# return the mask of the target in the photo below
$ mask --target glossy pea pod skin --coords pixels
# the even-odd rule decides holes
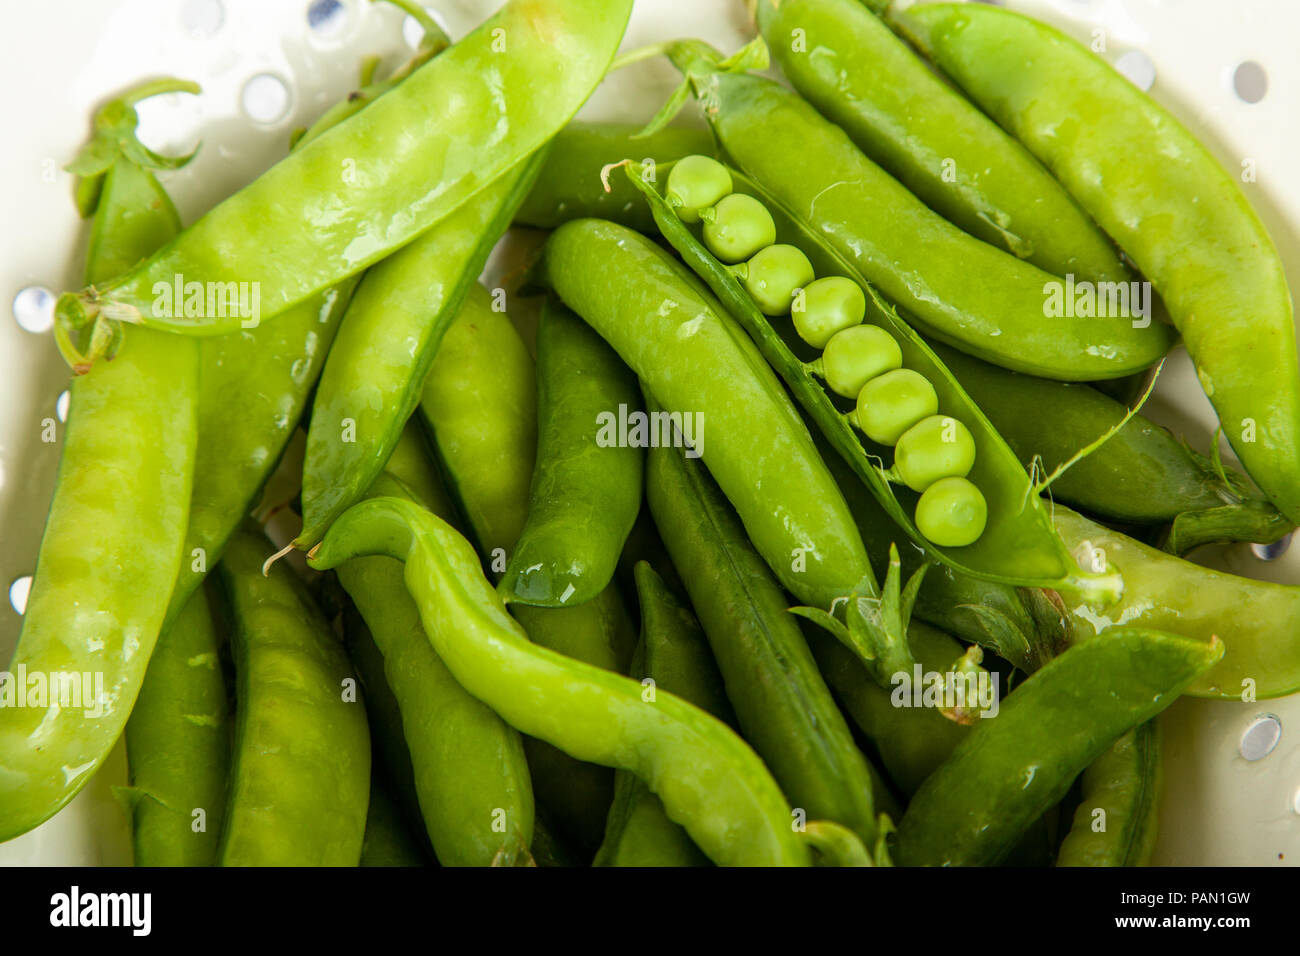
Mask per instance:
[[[545,740],[577,758],[635,772],[661,798],[670,818],[684,826],[701,849],[720,865],[807,865],[809,855],[790,825],[789,805],[756,754],[720,721],[666,692],[657,692],[654,704],[643,701],[641,684],[533,644],[510,615],[481,571],[478,556],[466,540],[432,514],[400,499],[378,498],[355,505],[332,526],[310,563],[321,570],[358,555],[379,553],[406,560],[406,578],[432,644],[462,685],[522,732]]]
[[[1086,608],[1067,598],[1063,605],[1073,628],[1072,641],[1084,643],[1117,627],[1152,628],[1207,642],[1217,635],[1227,647],[1220,665],[1191,684],[1187,691],[1191,696],[1241,700],[1246,693],[1260,699],[1283,696],[1300,690],[1300,587],[1250,579],[1206,568],[1162,552],[1086,519],[1059,504],[1054,511],[1055,525],[1068,547],[1101,554],[1124,575],[1126,591],[1119,601],[1102,609]]]
[[[1171,524],[1167,547],[1178,554],[1212,541],[1239,540],[1267,543],[1277,540],[1294,526],[1239,474],[1228,470],[1228,483],[1219,477],[1212,462],[1192,451],[1165,429],[1138,414],[1101,446],[1060,475],[1050,486],[1051,497],[1089,512],[1128,523]],[[1046,475],[1120,422],[1129,410],[1123,404],[1086,385],[1054,382],[1001,369],[936,343],[937,352],[1025,464],[1040,456]]]
[[[638,136],[641,127],[637,124],[573,122],[560,131],[552,140],[545,161],[535,183],[515,215],[514,224],[549,230],[575,218],[598,218],[613,221],[642,233],[653,232],[655,223],[636,190],[617,176],[608,176],[609,192],[602,183],[602,170],[631,156],[661,164],[695,154],[712,154],[712,137],[706,129],[689,127],[667,127],[645,137]]]
[[[70,412],[58,475],[17,646],[0,694],[0,842],[29,831],[63,807],[93,775],[120,736],[145,676],[147,661],[163,626],[167,603],[180,563],[194,470],[198,360],[197,345],[149,329],[130,330],[112,363],[75,377],[70,385]],[[88,281],[102,281],[146,256],[180,228],[175,208],[151,172],[119,155],[104,172],[94,208],[87,267]],[[42,699],[31,697],[19,674],[44,675],[48,686],[61,682]]]
[[[222,866],[356,866],[360,858],[366,822],[371,770],[370,740],[364,707],[347,654],[302,585],[285,564],[274,564],[264,576],[261,567],[273,545],[253,526],[247,525],[231,539],[218,569],[234,623],[232,638],[237,683],[232,775],[220,852]]]
[[[695,437],[710,472],[737,509],[748,535],[783,585],[805,603],[823,609],[863,585],[875,594],[875,583],[862,543],[840,495],[787,395],[755,346],[716,300],[683,266],[645,237],[617,225],[597,220],[578,220],[557,228],[546,245],[544,263],[545,280],[565,304],[591,325],[638,375],[648,391],[668,412],[689,413],[704,426]]]
[[[642,675],[643,689],[650,680],[656,693],[661,687],[732,725],[735,718],[705,636],[693,614],[678,602],[652,567],[647,562],[637,562],[634,573],[641,612],[642,636],[633,665],[633,676]],[[653,866],[709,866],[709,862],[683,829],[669,819],[660,800],[635,776],[620,771],[615,778],[615,790],[603,842],[592,865],[599,866],[632,867]]]
[[[505,600],[545,607],[585,604],[609,585],[641,504],[645,452],[642,448],[620,441],[618,422],[640,410],[640,396],[635,378],[609,346],[589,326],[558,302],[549,300],[543,307],[537,340],[538,417],[538,454],[531,482],[527,517],[498,589]]]
[[[684,42],[669,54],[689,77],[722,150],[731,163],[762,186],[784,208],[806,219],[813,230],[924,331],[958,348],[1005,367],[1062,380],[1081,381],[1120,377],[1151,366],[1167,353],[1177,338],[1169,327],[1148,320],[1047,317],[1045,289],[1060,279],[965,233],[934,212],[860,152],[843,131],[825,119],[795,93],[771,80],[750,74],[717,71],[709,48]]]
[[[485,562],[494,575],[504,571],[527,518],[538,431],[536,374],[533,361],[507,313],[496,311],[487,292],[475,287],[449,330],[426,382],[420,409],[451,493]],[[625,673],[636,641],[635,629],[616,587],[611,584],[585,604],[561,608],[544,608],[515,604],[511,609],[533,642],[598,667]],[[555,827],[580,848],[592,851],[599,845],[613,792],[613,775],[607,768],[575,760],[544,741],[524,739],[537,803],[550,811]]]
[[[1074,779],[1122,734],[1155,716],[1224,655],[1222,641],[1200,642],[1157,631],[1122,628],[1077,645],[1029,677],[1001,702],[997,717],[978,720],[972,732],[925,782],[910,803],[898,829],[898,860],[904,866],[968,866],[997,864],[1029,826],[1064,796]]]
[[[600,81],[620,41],[631,10],[632,0],[511,0],[466,37],[413,72],[399,86],[291,154],[244,189],[217,206],[150,259],[106,285],[60,301],[61,320],[75,328],[97,312],[117,321],[138,322],[193,335],[218,335],[240,328],[241,316],[185,316],[167,308],[155,310],[155,283],[172,284],[178,275],[194,281],[256,283],[260,316],[268,320],[288,307],[366,268],[420,235],[538,149],[573,115]]]
[[[1007,11],[969,10],[959,5],[941,4],[910,10],[894,19],[900,30],[987,113],[1035,153],[1149,279],[1168,308],[1234,450],[1252,478],[1291,522],[1300,522],[1300,366],[1297,362],[1292,300],[1281,261],[1271,239],[1239,185],[1176,118],[1085,47],[1051,27]]]
[[[1144,866],[1149,864],[1156,843],[1158,809],[1162,784],[1160,734],[1157,720],[1152,720],[1134,729],[1118,739],[1111,748],[1095,760],[1082,775],[1082,797],[1069,832],[1061,846],[1056,861],[1057,866],[1092,867]]]
[[[370,556],[346,562],[337,568],[338,578],[355,603],[381,653],[386,681],[398,704],[422,816],[439,862],[445,866],[512,865],[527,858],[532,835],[533,805],[529,770],[519,735],[488,708],[465,692],[430,646],[417,609],[406,590],[401,566],[386,557]],[[394,494],[447,514],[448,505],[439,490],[419,496],[396,472],[422,469],[423,486],[437,485],[428,465],[422,463],[418,436],[408,427],[396,452],[409,460],[408,468],[390,466],[367,491],[367,497]]]
[[[322,373],[313,404],[302,489],[304,527],[294,544],[305,549],[315,544],[333,519],[358,499],[382,469],[418,401],[427,374],[446,329],[460,312],[460,307],[541,166],[542,157],[534,155],[479,192],[420,237],[367,271],[355,290]]]
[[[853,829],[869,846],[875,842],[876,822],[870,770],[819,671],[783,591],[746,538],[740,520],[698,462],[688,461],[677,448],[651,449],[647,489],[650,508],[673,562],[679,571],[721,671],[742,732],[760,754],[791,801],[811,819],[829,820]]]
[[[1133,278],[1107,237],[1028,151],[941,79],[860,0],[757,0],[757,22],[768,47],[795,89],[829,120],[842,128],[858,147],[931,208],[974,237],[1028,261],[1047,273],[1096,281],[1128,281]],[[796,49],[794,30],[800,31]]]
[[[146,675],[125,729],[131,794],[134,859],[135,866],[211,866],[216,862],[229,776],[231,723],[228,696],[220,659],[220,642],[205,590],[198,589],[154,648]]]

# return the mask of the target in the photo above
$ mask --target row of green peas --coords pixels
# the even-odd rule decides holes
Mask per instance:
[[[864,324],[867,300],[859,284],[841,275],[817,278],[807,256],[795,246],[777,243],[774,218],[759,200],[733,190],[732,177],[724,165],[709,157],[694,154],[677,161],[668,176],[665,197],[685,223],[700,223],[704,244],[740,281],[761,312],[770,317],[791,315],[797,335],[824,354],[809,366],[836,394],[857,400],[849,419],[875,443],[895,448],[895,462],[888,476],[921,494],[915,513],[916,526],[927,539],[943,547],[962,547],[977,541],[987,522],[987,504],[981,491],[966,478],[976,459],[975,442],[968,428],[955,418],[938,414],[938,397],[932,384],[920,373],[902,367],[902,352],[895,338],[883,328]]]

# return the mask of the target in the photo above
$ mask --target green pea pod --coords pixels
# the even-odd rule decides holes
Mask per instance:
[[[313,406],[303,478],[304,527],[294,544],[303,549],[313,546],[336,516],[357,500],[382,469],[418,401],[427,374],[446,329],[453,320],[540,167],[541,156],[533,156],[484,189],[420,237],[366,272],[356,289],[322,373]]]
[[[625,172],[646,197],[662,234],[740,323],[830,443],[895,522],[926,555],[960,572],[1015,585],[1052,587],[1101,599],[1113,596],[1121,585],[1112,575],[1085,573],[1067,552],[1051,527],[1046,506],[1031,494],[1023,466],[979,408],[937,356],[857,272],[830,247],[822,244],[812,227],[787,212],[770,194],[738,171],[730,171],[734,190],[761,200],[777,222],[777,240],[798,247],[810,257],[819,276],[846,275],[868,292],[869,323],[885,329],[900,346],[904,366],[923,375],[939,397],[939,412],[965,423],[975,440],[976,456],[969,478],[982,492],[988,505],[988,522],[978,541],[962,548],[944,548],[927,541],[912,520],[918,495],[888,480],[885,464],[893,450],[859,438],[824,387],[760,311],[732,273],[707,250],[693,229],[679,219],[653,185],[644,184],[632,164]]]
[[[227,692],[219,657],[220,644],[205,591],[198,589],[166,632],[159,638],[125,731],[131,788],[134,859],[136,866],[210,866],[215,863],[224,814],[230,755],[230,720]]]
[[[841,127],[857,146],[926,204],[966,232],[1060,277],[1068,274],[1094,281],[1129,281],[1132,277],[1109,240],[1047,171],[1023,147],[942,80],[858,0],[758,0],[757,23],[768,46],[794,88],[831,121]]]
[[[849,717],[875,746],[886,774],[906,797],[911,797],[934,770],[943,763],[970,731],[970,726],[951,720],[934,707],[896,706],[897,688],[885,689],[869,680],[860,663],[841,645],[822,634],[810,635],[810,643],[822,673]],[[942,674],[950,671],[963,652],[962,646],[946,634],[915,620],[909,625],[909,640],[918,665],[925,672]]]
[[[862,543],[840,495],[787,396],[753,343],[691,274],[649,239],[615,224],[596,220],[577,220],[555,230],[545,248],[543,268],[545,282],[615,349],[662,407],[695,424],[686,435],[738,512],[747,532],[782,584],[805,603],[824,610],[859,589],[874,598],[876,586]],[[660,414],[661,442],[678,440]]]
[[[1274,542],[1294,528],[1241,474],[1221,467],[1187,447],[1166,430],[1138,414],[1106,441],[1053,480],[1050,489],[1052,497],[1092,513],[1124,522],[1171,524],[1167,547],[1175,553],[1184,553],[1202,544],[1218,541]],[[1040,461],[1042,471],[1049,475],[1078,452],[1121,423],[1130,410],[1121,403],[1085,385],[1049,381],[1001,369],[936,343],[935,351],[988,416],[1022,462]]]
[[[337,568],[339,579],[354,601],[382,655],[385,678],[399,706],[404,738],[408,747],[420,809],[437,858],[445,866],[514,865],[517,860],[527,859],[533,824],[532,788],[520,737],[493,712],[464,691],[428,643],[416,608],[406,590],[400,566],[385,557],[366,557],[347,562]],[[416,500],[409,486],[385,472],[370,486],[368,498],[386,494]],[[408,431],[398,446],[399,454],[418,456],[417,438]],[[427,499],[419,504],[437,507],[439,503]]]
[[[427,865],[422,851],[407,829],[400,810],[376,774],[372,773],[371,785],[364,836],[360,859],[360,867],[419,867]]]
[[[611,582],[624,543],[640,509],[644,452],[620,435],[620,421],[641,410],[636,380],[606,343],[587,325],[558,302],[550,301],[543,307],[537,342],[538,414],[538,456],[532,478],[527,518],[498,589],[506,601],[548,607],[582,604],[592,599]]]
[[[452,494],[482,555],[494,574],[503,571],[526,520],[537,438],[535,371],[531,358],[508,316],[499,311],[481,288],[468,297],[460,317],[450,327],[430,373],[421,402],[422,417],[429,428]],[[595,666],[625,673],[636,637],[618,591],[612,584],[586,604],[562,608],[538,608],[515,604],[513,611],[533,642]],[[613,775],[604,767],[581,763],[542,741],[524,739],[537,802],[550,810],[556,827],[584,850],[598,847],[613,792]]]
[[[1160,551],[1090,521],[1058,504],[1054,510],[1055,525],[1068,545],[1118,568],[1127,583],[1123,598],[1100,611],[1066,598],[1063,609],[1072,623],[1074,641],[1085,641],[1120,626],[1160,629],[1206,642],[1218,636],[1228,647],[1221,663],[1187,688],[1191,696],[1246,700],[1283,696],[1300,690],[1300,588],[1245,578],[1208,569]]]
[[[926,780],[909,805],[898,829],[899,862],[904,865],[995,865],[1034,821],[1063,797],[1075,778],[1122,734],[1156,715],[1224,656],[1222,641],[1200,642],[1157,631],[1118,628],[1076,646],[1032,675],[1001,703],[996,718],[981,720],[951,756]]]
[[[308,563],[325,570],[353,557],[375,553],[406,560],[406,583],[418,605],[430,641],[461,684],[520,731],[548,741],[576,758],[634,772],[658,794],[669,814],[715,862],[725,865],[798,865],[808,863],[808,853],[790,827],[789,805],[755,753],[720,721],[666,692],[658,693],[653,704],[643,701],[638,682],[574,660],[530,642],[481,572],[478,556],[468,542],[438,518],[407,501],[378,497],[353,506],[330,529]]]
[[[610,181],[608,191],[602,184],[601,172],[605,166],[631,156],[639,157],[645,166],[672,161],[691,154],[713,154],[712,138],[706,129],[670,126],[645,137],[638,137],[639,126],[629,124],[573,122],[560,131],[552,141],[545,162],[535,184],[515,215],[515,224],[549,230],[575,218],[598,218],[610,220],[644,233],[654,231],[654,222],[635,189],[616,179]]]
[[[743,734],[763,758],[788,797],[812,819],[829,820],[850,827],[869,844],[874,844],[876,820],[870,770],[819,671],[783,592],[749,542],[736,514],[697,462],[690,462],[675,448],[655,448],[650,455],[647,488],[649,506],[668,551],[680,573],[723,676]]]
[[[1162,774],[1158,722],[1153,719],[1117,739],[1113,746],[1094,761],[1082,775],[1082,799],[1076,811],[1073,824],[1057,855],[1056,866],[1148,866],[1155,845]]]
[[[1199,378],[1248,474],[1292,522],[1300,522],[1300,381],[1291,296],[1276,248],[1239,186],[1199,141],[1171,114],[1087,48],[1049,26],[1010,12],[939,3],[895,16],[892,22],[978,105],[1038,157],[1119,245],[1159,292],[1193,359]]]
[[[220,335],[272,316],[366,268],[414,239],[542,146],[578,109],[601,79],[621,40],[633,0],[512,0],[463,39],[413,72],[399,86],[289,156],[238,193],[221,203],[151,258],[111,282],[62,297],[56,311],[64,328],[79,329],[100,315],[110,322],[136,323],[193,335]],[[248,292],[239,309],[190,308],[185,282],[217,283]],[[92,349],[83,358],[93,362],[104,350]],[[183,295],[169,302],[178,284]]]
[[[926,332],[956,347],[1005,367],[1053,378],[1082,381],[1121,377],[1151,366],[1168,352],[1177,338],[1171,329],[1147,316],[1102,318],[1050,315],[1048,290],[1063,285],[1054,275],[968,235],[931,210],[859,151],[846,134],[784,85],[725,66],[717,52],[695,41],[671,44],[668,52],[706,108],[704,112],[725,155],[783,208],[805,217],[811,229]]]
[[[22,834],[49,818],[75,796],[102,763],[121,734],[142,683],[180,563],[194,469],[198,359],[197,345],[141,328],[126,336],[113,363],[74,377],[70,387],[70,414],[59,471],[16,650],[0,682],[0,842]],[[158,93],[198,88],[170,79],[149,84],[104,107],[96,116],[96,136],[71,167],[81,178],[77,197],[92,220],[87,266],[87,281],[99,282],[149,254],[180,229],[176,210],[151,171],[172,162],[148,153],[134,138],[136,101]]]
[[[421,397],[420,414],[429,431],[450,491],[492,570],[504,572],[509,548],[513,548],[525,523],[537,443],[537,425],[535,371],[528,350],[506,314],[494,310],[491,296],[480,286],[472,286],[458,318],[451,325],[435,358]]]
[[[723,690],[723,682],[700,627],[691,612],[680,605],[651,566],[639,561],[634,571],[642,621],[642,635],[632,673],[643,674],[643,695],[663,688],[732,725],[735,717]],[[615,778],[615,789],[604,838],[593,865],[623,867],[708,865],[708,860],[681,827],[669,820],[661,801],[633,775],[620,771]]]
[[[305,588],[284,564],[273,565],[266,576],[261,568],[271,545],[255,526],[247,526],[231,538],[219,569],[234,623],[232,641],[236,671],[236,725],[231,782],[219,858],[222,866],[356,866],[360,858],[365,829],[371,767],[369,734],[364,710],[346,654]]]

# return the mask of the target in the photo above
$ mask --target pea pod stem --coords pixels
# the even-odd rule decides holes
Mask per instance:
[[[334,524],[308,560],[312,566],[322,570],[361,554],[382,554],[406,561],[406,579],[430,640],[459,682],[521,731],[548,741],[576,757],[636,772],[661,797],[668,812],[717,863],[807,865],[807,852],[790,829],[787,803],[753,751],[720,722],[666,692],[658,694],[654,706],[644,703],[638,682],[581,663],[531,643],[482,574],[474,549],[448,525],[409,502],[379,497],[355,505]]]

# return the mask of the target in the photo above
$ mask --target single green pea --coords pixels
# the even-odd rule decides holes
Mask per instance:
[[[876,326],[860,325],[836,333],[828,340],[821,360],[823,373],[828,385],[835,393],[848,398],[855,398],[869,381],[902,365],[902,354],[899,345],[890,333]]]
[[[894,470],[907,486],[918,492],[922,492],[941,479],[951,477],[965,477],[973,466],[976,455],[974,440],[968,428],[954,417],[936,414],[923,419],[903,433],[897,442]]]
[[[897,444],[904,433],[918,422],[937,413],[938,399],[934,386],[923,376],[914,370],[897,368],[869,380],[858,394],[856,414],[859,427],[875,442],[891,446]]]
[[[774,243],[776,239],[775,223],[770,213],[760,201],[744,194],[733,193],[726,196],[710,210],[702,211],[704,243],[720,261],[728,264],[737,263],[749,258],[765,247]]]
[[[690,155],[679,160],[670,170],[664,196],[682,221],[690,223],[699,221],[701,210],[714,206],[731,193],[733,188],[731,176],[727,168],[713,158],[701,155]]]
[[[948,477],[935,482],[921,496],[916,508],[915,522],[922,535],[935,544],[944,547],[962,547],[972,544],[981,536],[987,521],[987,504],[983,495],[975,485],[964,477]]]
[[[816,280],[804,288],[801,296],[797,296],[792,309],[792,317],[796,331],[803,340],[815,348],[824,349],[835,334],[858,325],[863,321],[866,309],[865,295],[858,283],[841,276],[828,276]]]
[[[735,274],[741,278],[746,290],[762,312],[769,316],[781,316],[789,313],[797,291],[812,282],[815,276],[812,265],[802,251],[793,246],[785,244],[773,244],[762,249],[746,262],[734,267]]]

